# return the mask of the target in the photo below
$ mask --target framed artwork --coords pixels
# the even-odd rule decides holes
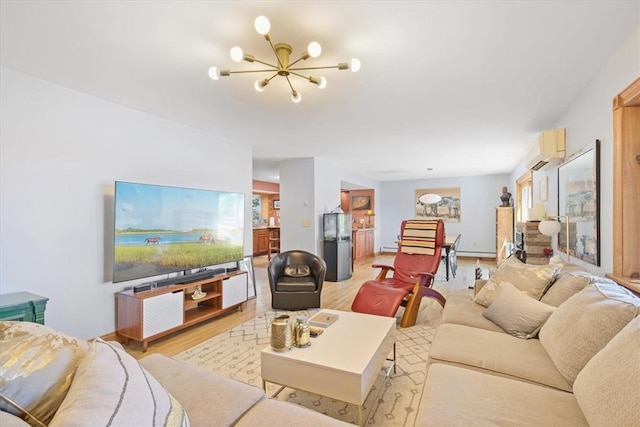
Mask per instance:
[[[238,270],[247,271],[248,281],[248,298],[251,299],[256,298],[257,294],[254,266],[253,265],[253,258],[251,255],[247,255],[241,260],[237,261]]]
[[[568,222],[563,222],[561,230],[558,234],[558,250],[569,254],[570,256],[595,265],[600,266],[600,231],[599,216],[600,194],[599,189],[600,141],[596,140],[593,144],[572,156],[558,168],[558,209],[559,215],[568,217]],[[567,223],[569,228],[569,242],[566,242],[566,229]]]
[[[371,208],[371,203],[370,196],[352,196],[351,201],[351,209],[354,210],[370,210]]]
[[[539,200],[542,201],[547,201],[548,199],[548,176],[545,176],[544,178],[540,180],[539,185]]]
[[[440,219],[446,222],[461,222],[461,194],[460,187],[454,188],[441,188],[419,189],[415,190],[415,197],[414,201],[415,217],[419,219]]]
[[[273,203],[273,209],[278,210],[280,209],[280,200],[274,200]]]

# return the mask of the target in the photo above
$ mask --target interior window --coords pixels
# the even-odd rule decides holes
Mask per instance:
[[[254,225],[259,224],[261,220],[261,197],[258,195],[252,195],[252,220]]]
[[[528,217],[529,209],[532,208],[532,174],[529,170],[517,180],[516,205],[516,222],[524,222],[528,221]]]

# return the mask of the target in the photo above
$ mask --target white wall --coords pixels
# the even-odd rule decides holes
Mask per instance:
[[[378,204],[377,198],[380,193],[380,183],[348,170],[342,168],[332,163],[324,158],[316,158],[315,180],[316,184],[316,214],[319,233],[317,239],[318,253],[323,254],[322,232],[323,220],[323,214],[330,212],[341,204],[341,198],[342,182],[346,182],[364,188],[373,190],[376,195],[375,200],[374,212],[377,212]],[[374,229],[374,248],[379,239],[380,228]]]
[[[323,214],[331,211],[340,205],[341,183],[345,181],[369,189],[373,189],[378,195],[380,188],[380,184],[359,174],[344,169],[323,158],[307,158],[303,159],[293,159],[280,162],[281,234],[282,250],[301,249],[322,256],[322,226]],[[376,196],[376,210],[379,207]]]
[[[382,246],[389,247],[395,246],[395,241],[399,233],[402,220],[415,218],[415,193],[417,189],[433,188],[445,188],[460,187],[461,195],[461,223],[445,222],[445,232],[452,234],[461,234],[459,246],[459,251],[466,255],[482,257],[495,256],[496,250],[496,227],[495,223],[496,215],[495,208],[501,205],[500,197],[503,186],[508,186],[513,193],[513,188],[509,184],[509,175],[505,174],[498,175],[476,176],[422,180],[391,181],[382,183],[381,188],[380,202],[382,207]]]
[[[281,239],[281,251],[298,249],[317,254],[315,243],[317,232],[317,227],[315,227],[315,202],[314,173],[315,163],[313,158],[287,160],[280,163],[280,199],[281,207],[280,211]]]
[[[245,253],[252,253],[250,206],[251,184],[251,149],[247,146],[222,140],[216,136],[7,69],[2,67],[1,74],[0,212],[0,293],[28,291],[50,298],[45,315],[47,324],[76,336],[89,338],[115,331],[115,292],[135,282],[111,284],[113,216],[113,184],[117,180],[242,192],[246,194]]]
[[[572,104],[550,128],[566,128],[567,150],[568,157],[586,147],[597,139],[601,141],[600,153],[601,157],[600,174],[600,244],[601,266],[597,267],[573,258],[571,262],[578,264],[594,274],[601,275],[613,272],[613,147],[612,143],[613,131],[612,99],[640,75],[640,26],[634,32],[602,68]],[[538,203],[544,204],[549,215],[558,215],[557,166],[534,173],[534,206]],[[549,196],[547,202],[539,202],[538,182],[546,176],[549,178]],[[526,170],[521,163],[512,174],[512,182]],[[565,259],[566,254],[557,251],[557,239],[555,236],[552,243],[557,255]]]

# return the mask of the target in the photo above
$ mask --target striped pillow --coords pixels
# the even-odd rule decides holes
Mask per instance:
[[[97,338],[77,369],[75,377],[66,397],[49,425],[55,426],[120,425],[153,426],[175,426],[184,427],[189,426],[189,421],[182,405],[169,394],[152,375],[147,372],[135,359],[124,351]]]
[[[401,242],[401,253],[414,254],[434,255],[435,253],[437,228],[438,221],[408,220],[405,224],[403,231]]]

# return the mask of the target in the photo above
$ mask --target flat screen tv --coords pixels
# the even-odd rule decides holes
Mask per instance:
[[[114,250],[113,283],[196,269],[236,261],[243,258],[244,194],[216,191],[116,181],[115,185],[114,206]]]

